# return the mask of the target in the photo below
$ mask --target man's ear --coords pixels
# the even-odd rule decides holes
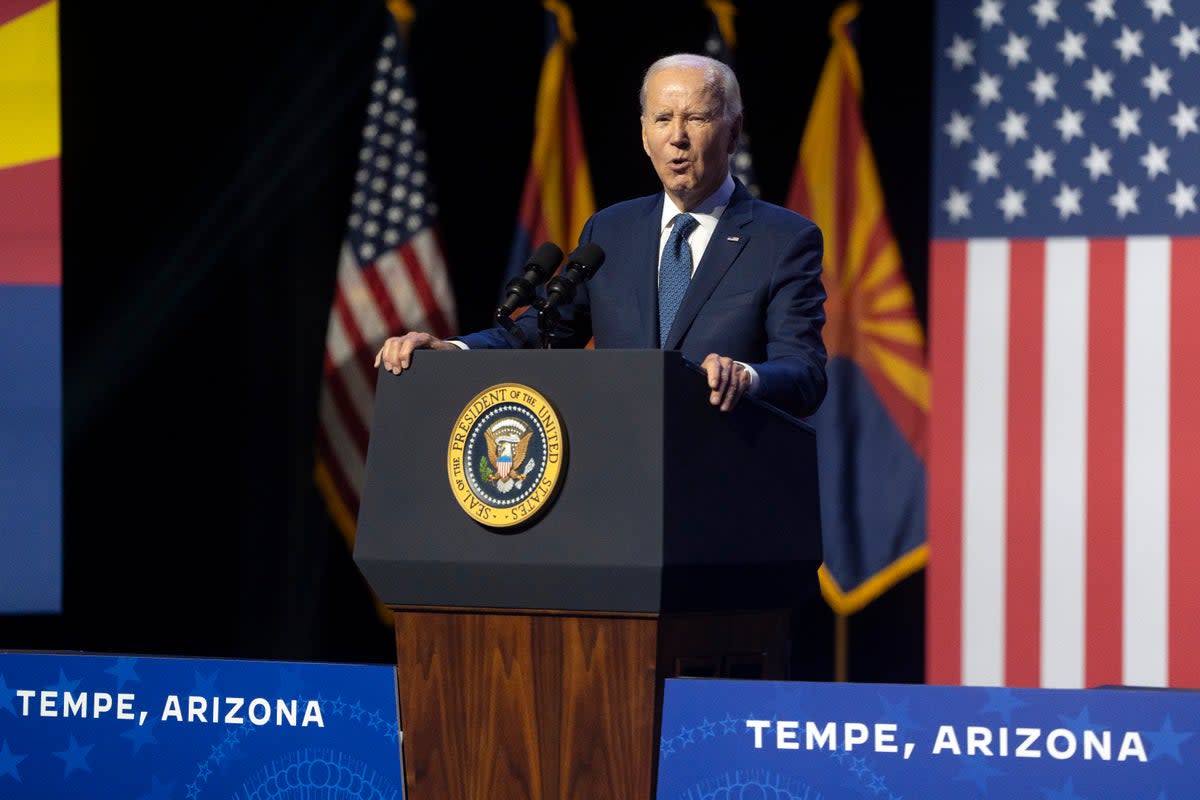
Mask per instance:
[[[744,114],[739,114],[734,120],[731,126],[731,137],[728,148],[728,152],[732,155],[736,151],[738,143],[741,137],[744,121]]]

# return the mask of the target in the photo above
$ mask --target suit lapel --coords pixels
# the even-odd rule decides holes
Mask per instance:
[[[730,205],[721,216],[704,253],[702,260],[695,271],[673,323],[665,344],[665,349],[677,349],[696,317],[749,239],[748,234],[742,229],[753,219],[751,210],[753,198],[745,188],[739,185],[731,198]]]
[[[637,260],[633,284],[636,305],[639,315],[643,346],[650,348],[658,348],[657,294],[658,290],[657,272],[658,248],[661,238],[661,223],[664,197],[660,192],[658,202],[652,204],[650,210],[639,223],[639,227],[634,236],[633,242],[649,242],[649,247],[637,246],[634,250]]]

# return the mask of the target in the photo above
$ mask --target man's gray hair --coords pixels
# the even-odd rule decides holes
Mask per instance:
[[[655,74],[666,69],[675,68],[697,69],[703,71],[704,81],[714,92],[721,103],[724,117],[730,122],[743,113],[742,101],[738,79],[732,69],[722,61],[704,55],[689,53],[677,53],[660,58],[651,64],[645,71],[639,94],[639,102],[642,115],[646,115],[647,87],[650,80]]]

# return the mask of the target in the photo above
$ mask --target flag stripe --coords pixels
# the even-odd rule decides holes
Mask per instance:
[[[451,336],[457,329],[456,306],[448,268],[444,260],[439,230],[431,227],[413,237],[402,251],[411,273],[419,276],[420,293],[431,332],[440,337]]]
[[[0,283],[56,286],[62,283],[62,264],[60,198],[60,158],[46,160],[0,170]]]
[[[1128,246],[1126,301],[1126,329],[1125,438],[1126,456],[1124,479],[1126,488],[1124,561],[1126,580],[1124,599],[1125,640],[1123,682],[1138,685],[1162,686],[1166,681],[1166,555],[1167,419],[1167,360],[1169,352],[1169,246],[1165,237],[1131,237]]]
[[[1200,298],[1200,278],[1195,277],[1200,240],[1142,236],[1121,239],[1049,238],[1043,242],[994,239],[932,242],[932,300],[939,304],[930,360],[945,382],[935,380],[929,545],[939,554],[929,568],[928,680],[932,683],[1074,687],[1114,684],[1155,686],[1200,684],[1200,634],[1188,609],[1200,560],[1200,546],[1193,541],[1199,506],[1194,487],[1200,476],[1199,402],[1188,389],[1200,347],[1189,313]]]
[[[1023,302],[1013,303],[1009,310],[1009,351],[1017,355],[1009,361],[1007,392],[1012,410],[1008,429],[1009,481],[1005,501],[1010,533],[1007,543],[1005,573],[1008,577],[1006,627],[1007,641],[1022,641],[1022,646],[1009,648],[1005,655],[1005,671],[1008,682],[1013,685],[1036,685],[1039,660],[1039,642],[1034,636],[1019,640],[1017,634],[1036,625],[1043,593],[1040,585],[1042,509],[1041,505],[1042,453],[1041,436],[1043,412],[1040,389],[1043,381],[1041,341],[1044,323],[1041,303],[1031,301],[1042,297],[1045,287],[1045,248],[1036,242],[1018,242],[1011,245],[1014,268],[1009,275],[1009,297],[1022,297]]]
[[[963,643],[964,677],[968,683],[1004,684],[1004,653],[996,633],[1006,627],[1004,535],[1006,530],[1005,501],[1007,481],[1005,450],[1008,418],[1006,405],[1008,364],[1007,341],[1009,294],[1008,276],[1009,244],[1006,240],[980,239],[967,244],[966,317],[970,323],[965,334],[964,390],[963,541]]]
[[[379,310],[370,297],[370,291],[365,282],[360,268],[347,243],[341,249],[337,280],[337,288],[333,302],[335,313],[328,333],[326,347],[328,355],[333,364],[340,364],[349,359],[362,344],[363,332],[372,337],[380,335],[387,330]]]
[[[344,421],[349,418],[336,412],[336,403],[323,392],[319,414],[321,426],[318,435],[319,448],[328,455],[323,461],[326,470],[332,480],[337,499],[346,503],[342,506],[356,519],[360,496],[362,455],[353,446],[353,439],[344,429]]]
[[[351,434],[356,447],[365,452],[368,425],[373,408],[373,390],[376,372],[364,364],[364,357],[371,355],[363,328],[381,331],[371,339],[377,342],[385,329],[379,327],[380,314],[377,306],[350,300],[355,295],[342,292],[335,296],[333,312],[330,319],[329,338],[346,347],[338,361],[329,360],[326,373],[330,383],[331,396],[344,418],[342,428]],[[352,266],[348,272],[346,286],[351,287],[351,273],[354,277],[353,291],[367,293],[372,291],[367,280],[359,281],[368,272]]]
[[[1044,407],[1044,423],[1040,434],[1043,450],[1042,485],[1036,489],[1043,509],[1040,583],[1043,597],[1040,614],[1042,620],[1040,673],[1021,685],[1078,685],[1082,677],[1082,657],[1085,551],[1084,517],[1086,473],[1085,442],[1087,411],[1086,383],[1088,247],[1082,238],[1054,238],[1045,243],[1045,297],[1021,297],[1021,304],[1044,304],[1045,326],[1043,340],[1035,347],[1044,353],[1044,381],[1024,389],[1036,393],[1036,401]],[[1038,630],[1036,616],[1024,630],[1012,630],[1011,643],[1040,640],[1027,632]]]
[[[1197,577],[1200,573],[1200,456],[1200,395],[1195,386],[1195,371],[1200,362],[1200,332],[1196,323],[1197,303],[1200,293],[1200,239],[1176,240],[1172,254],[1172,279],[1170,313],[1171,371],[1170,402],[1170,434],[1171,438],[1169,480],[1170,512],[1170,570],[1168,578],[1168,602],[1171,634],[1169,643],[1168,674],[1169,686],[1200,687],[1200,623],[1197,619]]]
[[[963,409],[961,388],[963,383],[965,323],[966,244],[960,241],[932,241],[930,248],[930,303],[939,313],[930,322],[930,371],[939,377],[932,384],[931,407],[938,410],[930,416],[929,486],[929,548],[938,555],[927,566],[926,627],[926,678],[928,683],[955,685],[962,681],[961,661],[963,617],[961,605],[962,590],[963,460]]]
[[[349,452],[358,457],[365,456],[367,446],[372,394],[370,385],[361,380],[357,363],[348,362],[338,367],[330,366],[325,388],[327,392],[325,399],[331,406],[330,411],[337,414],[338,425],[330,431],[330,438],[336,442],[340,451]],[[363,413],[364,405],[368,411]]]
[[[360,298],[366,302],[350,304],[349,311],[353,318],[347,320],[347,328],[356,332],[356,352],[364,350],[367,341],[377,341],[387,336],[389,331],[403,331],[409,328],[409,320],[418,329],[423,315],[410,278],[397,250],[389,250],[378,257],[374,263],[357,268],[363,293]],[[361,319],[357,316],[360,308],[363,313]],[[370,328],[365,327],[364,322],[371,324]]]
[[[1124,392],[1125,270],[1125,244],[1123,239],[1094,239],[1090,245],[1090,292],[1087,300],[1089,333],[1087,360],[1087,546],[1085,555],[1088,575],[1085,600],[1085,620],[1086,653],[1083,686],[1121,683],[1121,645],[1123,634],[1120,592],[1114,589],[1123,585],[1121,516],[1123,505],[1124,422],[1122,413]]]
[[[379,305],[386,310],[391,330],[422,329],[440,337],[448,335],[452,326],[438,306],[445,301],[434,288],[426,271],[433,265],[439,274],[445,276],[445,264],[431,264],[429,259],[437,257],[437,248],[432,245],[433,233],[427,230],[417,235],[403,246],[380,257],[377,266],[377,274],[368,273]]]

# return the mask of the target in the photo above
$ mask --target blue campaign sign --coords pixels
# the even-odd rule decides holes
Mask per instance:
[[[311,798],[364,798],[398,800],[404,798],[395,668],[390,666],[0,652],[0,796],[6,800],[41,798],[125,798],[129,800]]]
[[[666,680],[659,757],[657,800],[851,800],[972,800],[977,797],[1004,800],[1178,800],[1195,797],[1200,773],[1200,692],[1176,690],[1123,688],[1076,690],[685,679]]]

